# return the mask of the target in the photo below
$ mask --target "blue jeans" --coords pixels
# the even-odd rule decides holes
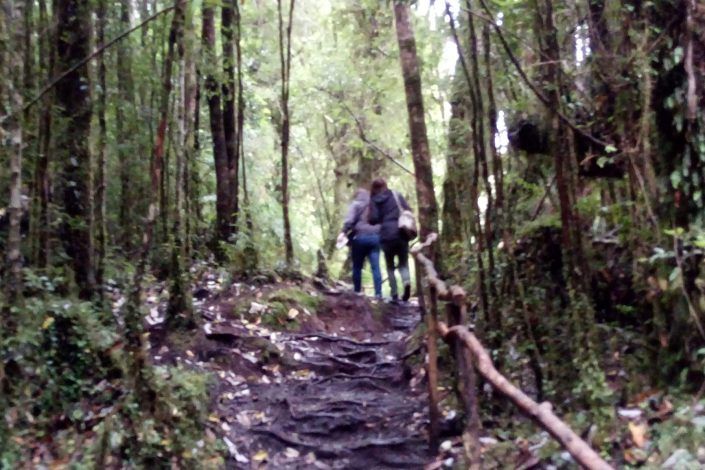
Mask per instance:
[[[369,259],[373,278],[375,294],[376,297],[381,297],[381,286],[382,282],[379,264],[380,250],[380,239],[378,234],[369,234],[367,235],[360,235],[355,237],[352,242],[352,256],[353,282],[355,292],[361,292],[361,286],[362,270],[365,258]]]
[[[395,268],[398,269],[404,286],[410,285],[410,274],[408,266],[408,256],[409,252],[408,241],[399,238],[391,241],[386,241],[381,245],[384,252],[390,288],[390,293],[393,299],[398,296],[397,285],[395,274]],[[397,257],[397,264],[393,263]]]

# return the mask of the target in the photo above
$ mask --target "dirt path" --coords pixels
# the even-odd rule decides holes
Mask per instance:
[[[214,372],[218,380],[213,392],[212,414],[209,419],[215,434],[222,438],[229,450],[227,468],[240,469],[260,468],[283,469],[347,469],[422,468],[431,458],[427,451],[425,387],[405,363],[408,347],[406,340],[420,319],[419,308],[411,304],[400,306],[370,303],[368,299],[349,293],[323,292],[318,311],[303,318],[299,332],[274,331],[260,323],[251,323],[228,311],[227,295],[201,307],[208,321],[200,338],[194,338],[184,361]]]

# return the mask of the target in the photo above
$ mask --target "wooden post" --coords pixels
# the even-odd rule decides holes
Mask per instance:
[[[481,423],[479,418],[477,394],[477,384],[475,372],[473,366],[472,354],[468,349],[463,347],[462,343],[458,341],[457,346],[458,350],[457,363],[459,374],[459,382],[461,389],[465,411],[465,428],[462,436],[463,444],[467,460],[468,468],[474,470],[478,470],[482,467],[481,448],[479,440],[479,435],[481,427]]]
[[[437,293],[435,287],[429,285],[430,311],[426,316],[427,332],[427,345],[428,361],[427,368],[429,399],[429,446],[432,453],[436,452],[438,447],[439,433],[439,420],[440,414],[438,406],[439,401],[438,392],[437,349]]]
[[[465,428],[462,436],[467,465],[469,469],[479,470],[482,464],[479,437],[481,426],[478,409],[477,394],[477,383],[471,354],[456,337],[444,338],[451,348],[456,364],[457,374],[456,391],[465,411]],[[466,315],[464,291],[458,292],[458,287],[454,285],[451,289],[453,296],[453,302],[449,302],[446,307],[447,317],[449,324],[454,326],[463,324]]]

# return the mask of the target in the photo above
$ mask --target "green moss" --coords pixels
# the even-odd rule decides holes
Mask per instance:
[[[527,236],[536,231],[545,227],[552,228],[561,228],[561,222],[558,213],[553,213],[551,214],[546,214],[539,217],[535,220],[523,224],[517,231],[517,235],[520,237]]]
[[[311,295],[303,289],[298,287],[290,287],[271,292],[262,302],[268,306],[267,312],[261,315],[261,321],[265,324],[273,328],[284,329],[290,331],[295,331],[299,329],[301,320],[304,318],[304,309],[311,313],[316,312],[322,301],[321,297]],[[294,318],[289,318],[289,310],[296,309],[300,314]]]

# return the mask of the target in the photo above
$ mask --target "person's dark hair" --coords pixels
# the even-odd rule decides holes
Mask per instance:
[[[370,191],[372,196],[380,193],[386,190],[387,189],[387,185],[386,181],[382,178],[378,178],[374,180],[373,180]]]

